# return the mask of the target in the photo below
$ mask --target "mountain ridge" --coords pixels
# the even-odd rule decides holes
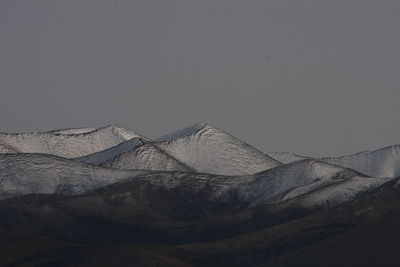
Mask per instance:
[[[375,263],[392,263],[400,260],[397,255],[400,233],[399,184],[400,146],[393,146],[349,156],[330,158],[307,158],[291,153],[278,152],[264,153],[217,128],[203,123],[199,123],[161,137],[153,141],[125,128],[113,125],[99,128],[72,128],[40,133],[0,134],[0,265],[11,266],[25,265],[68,266],[74,265],[145,266],[247,266],[287,266],[297,266],[299,262],[309,266],[319,266],[327,258],[334,262],[329,266],[356,266],[355,261],[335,260],[338,255],[371,252],[365,248],[380,241],[374,252]],[[346,254],[337,253],[342,241],[348,242]],[[324,246],[324,257],[318,257],[320,243]],[[371,261],[357,258],[363,267]],[[384,239],[369,231],[384,232]],[[363,245],[355,248],[351,245],[362,240]],[[390,260],[381,258],[391,254]],[[390,253],[381,253],[389,249]]]
[[[43,153],[70,158],[85,156],[112,147],[135,137],[142,137],[137,134],[125,128],[112,126],[106,126],[86,133],[74,134],[40,133],[41,132],[21,133],[0,133],[0,143],[1,147],[6,148],[13,151],[1,151],[0,152],[10,152],[14,151],[21,153]]]
[[[168,135],[158,140],[165,140],[156,142],[157,146],[172,156],[196,171],[224,175],[231,175],[250,174],[280,165],[281,163],[258,150],[223,131],[219,129],[203,123],[198,123]]]

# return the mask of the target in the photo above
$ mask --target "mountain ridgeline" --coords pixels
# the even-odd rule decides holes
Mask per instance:
[[[394,252],[400,243],[400,232],[397,226],[400,221],[400,146],[395,145],[377,150],[358,153],[350,156],[314,158],[283,152],[263,152],[213,126],[200,123],[152,140],[123,127],[113,125],[100,128],[77,128],[28,133],[0,133],[0,241],[0,266],[133,266],[194,266],[400,266],[400,256]],[[336,248],[349,240],[356,244],[348,248],[345,256]],[[380,241],[381,247],[356,245]],[[374,252],[368,261],[358,256]]]

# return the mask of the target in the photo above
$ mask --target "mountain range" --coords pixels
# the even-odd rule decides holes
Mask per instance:
[[[397,227],[400,220],[399,190],[400,180],[400,146],[396,145],[346,156],[313,158],[285,152],[263,152],[217,128],[202,122],[152,140],[126,128],[114,125],[100,128],[79,128],[27,133],[0,133],[0,237],[0,265],[13,266],[245,266],[399,266],[400,256],[395,252],[400,246],[400,232]],[[372,256],[367,259],[360,256],[374,252]],[[374,244],[379,240],[382,244],[378,249]]]

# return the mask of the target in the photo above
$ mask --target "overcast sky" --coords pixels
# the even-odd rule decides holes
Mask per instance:
[[[203,0],[199,1],[103,0],[26,1],[16,0],[0,0],[0,131],[40,131],[58,128],[120,124],[152,138],[201,121],[216,126],[265,151],[289,151],[309,156],[346,154],[400,143],[400,1],[352,0],[318,1],[305,0],[233,1]]]

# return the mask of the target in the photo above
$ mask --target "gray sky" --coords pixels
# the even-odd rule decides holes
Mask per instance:
[[[113,123],[123,125],[150,137],[155,137],[197,122],[206,122],[223,129],[264,151],[290,151],[309,156],[346,154],[400,143],[400,1],[373,0],[299,1],[272,0],[268,1],[226,1],[210,0],[194,1],[108,0],[42,1],[0,0],[0,131],[34,131],[81,126],[101,126]]]

